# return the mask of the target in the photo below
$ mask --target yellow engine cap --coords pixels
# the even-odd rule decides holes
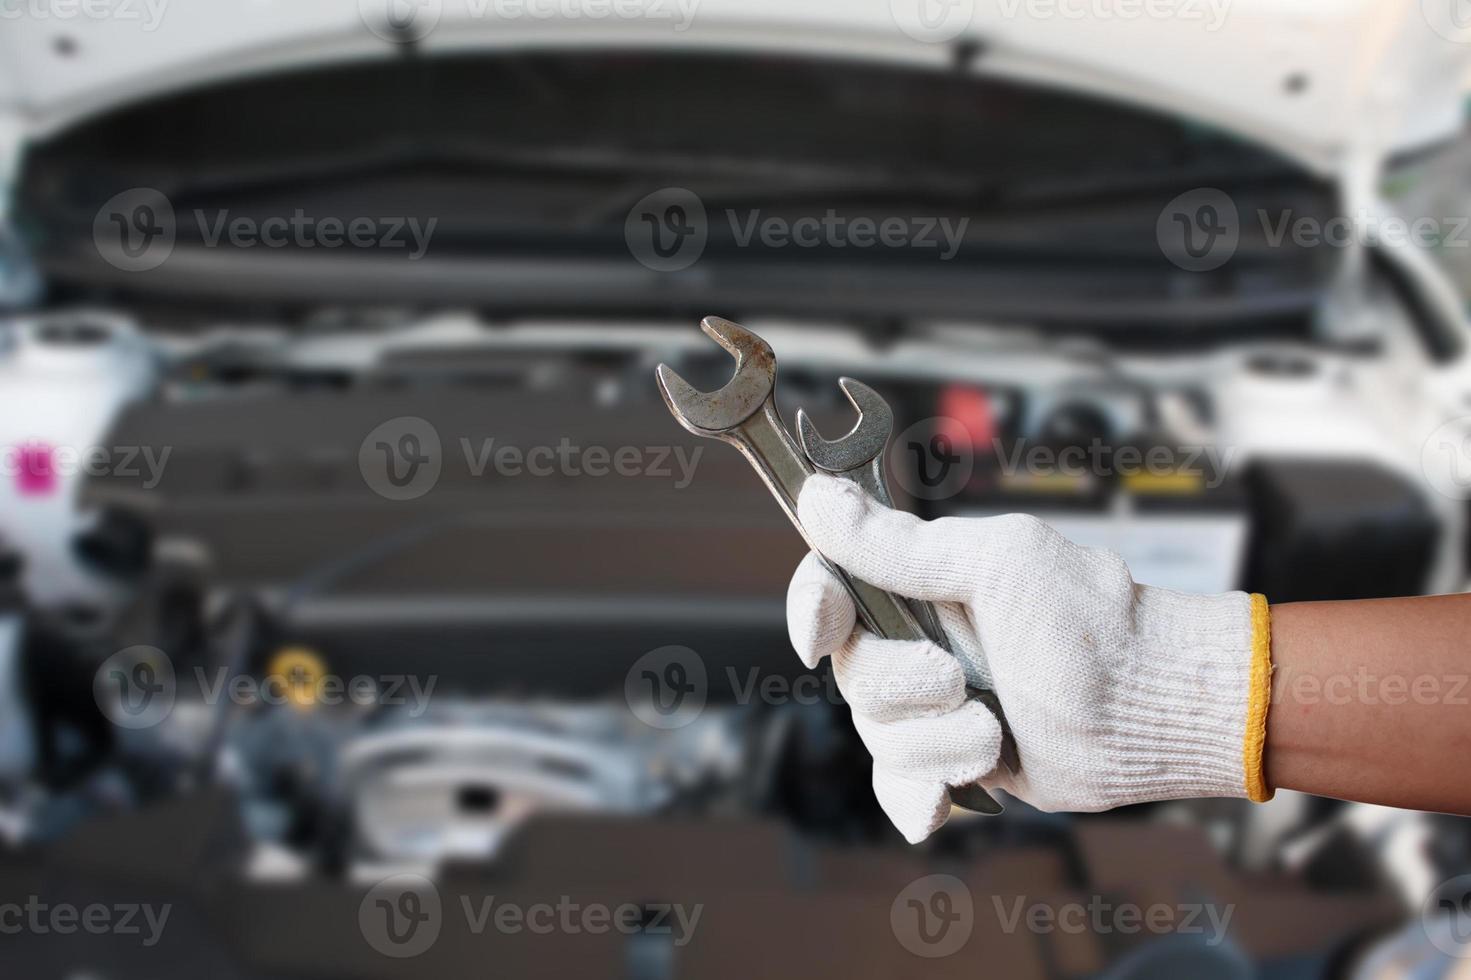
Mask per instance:
[[[328,672],[325,662],[317,652],[309,648],[298,646],[281,648],[272,658],[267,669],[267,682],[274,680],[288,701],[298,709],[309,710],[317,707],[322,680]]]

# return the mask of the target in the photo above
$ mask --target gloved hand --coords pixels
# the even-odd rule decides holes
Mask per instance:
[[[979,780],[1045,810],[1098,811],[1129,803],[1203,796],[1269,797],[1260,768],[1271,673],[1266,600],[1242,592],[1200,597],[1134,583],[1123,560],[1111,552],[1076,546],[1036,518],[1024,515],[928,521],[882,507],[852,483],[821,474],[806,481],[798,515],[819,550],[854,576],[906,597],[935,601],[955,656],[932,644],[881,640],[856,625],[855,607],[839,583],[812,554],[801,563],[788,591],[788,622],[793,645],[809,668],[830,655],[839,688],[852,709],[855,726],[874,759],[874,790],[883,809],[910,843],[921,841],[943,823],[949,811],[945,787]],[[964,700],[966,684],[995,688],[1016,741],[1022,767],[1015,775],[998,766],[1000,727],[984,706]]]

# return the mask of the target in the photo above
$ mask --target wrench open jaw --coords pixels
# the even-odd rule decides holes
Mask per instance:
[[[678,422],[692,434],[729,442],[746,456],[775,496],[791,521],[811,545],[797,515],[796,504],[803,484],[814,471],[783,425],[774,400],[776,368],[774,352],[764,340],[738,324],[712,315],[701,320],[701,328],[736,360],[735,374],[727,384],[713,392],[700,392],[662,362],[657,366],[656,375],[661,395]]]
[[[789,433],[778,412],[774,397],[776,368],[773,350],[760,338],[739,325],[718,317],[704,317],[700,328],[735,358],[737,368],[730,382],[714,392],[700,392],[663,363],[657,366],[656,375],[661,395],[678,422],[691,433],[728,442],[740,450],[757,471],[810,548],[820,555],[801,523],[796,507],[803,486],[815,469]],[[847,574],[842,568],[824,562],[852,596],[862,623],[880,637],[908,640],[923,639],[926,634],[905,600]],[[978,785],[951,789],[953,802],[982,813],[1000,813],[1001,807]]]
[[[833,441],[823,438],[805,410],[799,409],[796,416],[799,443],[816,468],[835,474],[855,471],[872,463],[881,462],[893,428],[893,414],[886,401],[870,387],[852,378],[842,376],[837,384],[859,415],[850,432]]]
[[[701,320],[701,328],[736,360],[736,369],[731,381],[715,392],[700,392],[665,364],[659,364],[656,373],[661,395],[680,424],[696,435],[716,437],[736,427],[756,413],[773,393],[775,384],[775,355],[766,342],[740,325],[720,317],[708,316]]]

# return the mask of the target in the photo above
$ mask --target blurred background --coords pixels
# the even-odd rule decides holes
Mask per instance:
[[[0,0],[0,963],[16,978],[314,977],[1446,977],[1471,975],[1471,823],[1280,792],[1272,802],[1186,800],[1083,816],[1042,814],[1013,799],[999,817],[959,814],[925,845],[906,846],[873,802],[866,756],[829,674],[803,670],[786,640],[783,592],[804,546],[741,456],[675,425],[652,383],[657,362],[714,389],[733,365],[695,326],[708,313],[744,322],[775,348],[784,418],[803,406],[830,438],[853,424],[837,378],[866,380],[894,406],[888,473],[898,505],[928,517],[1031,511],[1079,542],[1118,550],[1141,582],[1200,592],[1250,588],[1277,602],[1463,591],[1468,577],[1471,417],[1465,298],[1471,283],[1471,145],[1463,122],[1471,17],[1453,0]],[[1466,676],[1414,689],[1467,704]],[[1347,697],[1386,697],[1388,678],[1356,678]]]

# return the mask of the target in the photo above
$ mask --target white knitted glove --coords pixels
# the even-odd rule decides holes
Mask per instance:
[[[808,479],[799,502],[799,516],[818,549],[854,576],[901,595],[936,602],[955,657],[928,643],[884,641],[855,626],[855,609],[847,593],[812,554],[800,565],[788,591],[788,620],[793,645],[809,668],[831,654],[838,686],[852,707],[855,726],[873,758],[876,798],[907,840],[917,843],[942,825],[949,811],[944,788],[980,779],[1044,810],[1097,811],[1129,803],[1203,796],[1268,796],[1259,767],[1270,673],[1265,600],[1242,592],[1200,597],[1136,584],[1117,554],[1074,545],[1041,521],[1026,515],[928,521],[882,507],[852,483],[823,475]],[[1016,775],[997,767],[1000,730],[981,705],[964,701],[965,682],[995,688],[1015,738],[1022,766]]]

